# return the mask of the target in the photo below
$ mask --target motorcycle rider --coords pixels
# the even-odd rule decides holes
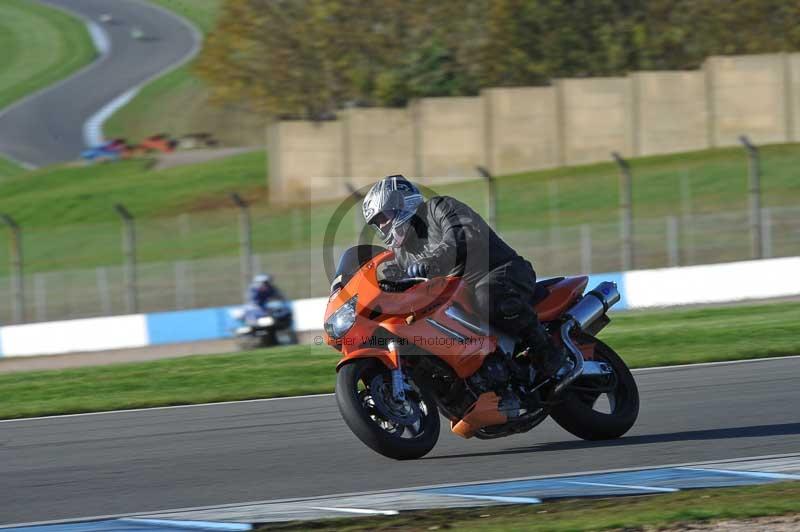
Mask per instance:
[[[563,349],[552,344],[533,307],[536,275],[531,263],[523,258],[496,234],[480,215],[463,203],[449,196],[438,196],[425,200],[417,187],[401,175],[390,175],[373,185],[363,200],[362,208],[365,221],[375,228],[384,243],[394,251],[397,267],[409,277],[461,276],[473,291],[476,309],[484,320],[506,333],[518,338],[538,356],[545,376],[554,378],[565,362],[565,353]]]
[[[249,288],[249,302],[265,311],[268,303],[270,300],[282,300],[283,296],[274,284],[272,276],[268,274],[259,274],[254,276],[251,284]]]

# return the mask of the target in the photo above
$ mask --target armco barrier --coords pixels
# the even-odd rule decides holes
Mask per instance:
[[[161,344],[229,338],[236,325],[231,316],[232,306],[141,315],[119,316],[0,327],[0,356],[11,357],[138,347]],[[687,267],[598,274],[590,275],[590,288],[603,281],[614,281],[619,287],[622,298],[615,310],[708,303],[800,295],[800,257],[785,258]],[[293,301],[296,331],[303,332],[321,330],[327,298],[322,297]]]

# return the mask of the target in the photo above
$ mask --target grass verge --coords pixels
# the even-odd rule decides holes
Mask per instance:
[[[0,87],[0,110],[29,94],[64,78],[94,59],[96,52],[83,22],[59,10],[26,0],[4,0],[0,5]]]
[[[283,524],[271,524],[257,530],[293,531],[297,530],[336,531],[391,530],[404,532],[437,530],[514,531],[548,531],[557,532],[620,529],[629,531],[670,527],[685,529],[687,524],[724,519],[742,520],[766,516],[792,515],[800,512],[800,481],[767,485],[735,488],[691,490],[670,494],[592,500],[588,499],[558,501],[534,505],[412,512],[390,517],[369,517]]]
[[[18,176],[26,172],[24,168],[9,160],[2,157],[0,157],[0,182],[4,181],[4,180]]]
[[[298,395],[332,392],[338,352],[326,346],[290,346],[255,352],[179,358],[155,361],[54,371],[21,372],[0,375],[0,418],[11,418],[120,409]],[[616,349],[632,368],[800,354],[800,338],[796,333],[800,315],[800,302],[765,305],[638,313],[619,314],[600,337]]]

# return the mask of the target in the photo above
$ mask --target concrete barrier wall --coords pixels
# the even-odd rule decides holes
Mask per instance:
[[[797,142],[800,138],[800,53],[784,54],[785,65],[784,68],[786,69],[788,82],[787,89],[788,94],[787,99],[787,103],[790,108],[788,129],[789,133],[788,142]]]
[[[562,115],[563,130],[561,134],[562,152],[562,164],[572,165],[609,160],[609,154],[615,150],[626,156],[633,156],[632,141],[632,122],[633,118],[631,94],[631,81],[627,78],[591,78],[576,80],[570,79],[558,80],[557,85],[560,92],[560,111]]]
[[[354,185],[361,186],[373,183],[379,177],[390,174],[416,175],[416,164],[414,155],[415,134],[412,114],[409,109],[396,109],[376,108],[364,109],[356,108],[345,111],[341,116],[345,125],[348,150],[345,154],[346,160],[346,175],[352,176]]]
[[[319,193],[346,195],[345,180],[358,185],[377,176],[400,172],[432,185],[476,176],[475,165],[486,166],[497,175],[566,165],[608,161],[611,150],[630,156],[673,153],[737,144],[739,135],[748,134],[755,143],[800,141],[800,53],[710,57],[700,71],[630,73],[629,77],[556,80],[552,87],[492,88],[483,90],[480,97],[426,98],[411,103],[407,109],[350,109],[340,113],[340,120],[318,124],[299,121],[282,122],[269,127],[269,139],[271,199],[277,202],[291,201],[299,190],[309,189],[313,200]]]
[[[451,181],[460,181],[477,176],[475,167],[485,163],[484,144],[484,119],[483,102],[480,97],[461,97],[459,98],[424,98],[417,101],[413,107],[416,118],[420,164],[419,171],[414,173],[425,182],[430,184]]]
[[[635,135],[633,151],[638,155],[649,155],[671,153],[709,148],[707,101],[705,96],[706,86],[704,73],[699,71],[681,71],[679,72],[644,72],[631,75],[635,114],[634,131]]]
[[[317,122],[303,121],[284,121],[270,124],[267,134],[270,158],[270,198],[280,202],[290,202],[299,198],[307,198],[311,201],[330,199],[331,194],[344,196],[348,193],[344,183],[345,170],[344,141],[342,121]]]
[[[730,146],[739,144],[738,136],[748,134],[754,143],[766,143],[785,142],[788,137],[787,124],[786,85],[785,58],[780,54],[746,56],[714,57],[707,59],[706,67],[710,81],[710,100],[713,106],[713,118],[711,122],[711,142],[713,146]]]
[[[162,313],[64,321],[0,327],[0,356],[11,357],[113,349],[226,338],[231,336],[236,324],[231,316],[234,306]],[[617,282],[622,298],[614,310],[676,306],[705,303],[713,303],[792,296],[800,295],[800,257],[785,258],[696,266],[597,274],[590,275],[589,288],[603,281]],[[322,297],[293,301],[296,332],[313,334],[322,330],[327,298]],[[757,279],[758,283],[741,283],[742,279]]]
[[[556,89],[552,87],[522,87],[518,88],[496,88],[482,91],[485,108],[485,150],[487,154],[486,164],[495,174],[508,174],[557,166],[559,162],[557,96]]]

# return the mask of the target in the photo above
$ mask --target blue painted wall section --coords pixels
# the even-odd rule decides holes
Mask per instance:
[[[171,312],[156,313],[146,315],[149,345],[219,339],[231,337],[236,323],[230,315],[230,311],[233,307],[213,308]]]

